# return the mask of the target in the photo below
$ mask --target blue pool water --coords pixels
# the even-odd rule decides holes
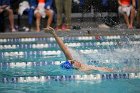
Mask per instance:
[[[135,79],[136,80],[108,80],[100,82],[96,81],[64,81],[57,82],[55,81],[51,81],[44,83],[26,83],[10,84],[0,84],[0,87],[1,93],[67,93],[86,93],[111,93],[109,92],[114,93],[139,93],[140,89],[139,90],[140,85],[139,84],[139,80]]]
[[[92,92],[99,93],[140,93],[140,54],[139,56],[140,50],[140,35],[131,35],[129,36],[97,36],[99,37],[94,36],[62,37],[66,45],[69,46],[70,50],[75,58],[81,62],[86,64],[98,66],[103,66],[114,69],[114,72],[108,73],[96,71],[91,71],[83,72],[75,70],[67,70],[60,68],[60,64],[65,61],[64,55],[55,41],[53,37],[47,38],[22,38],[4,39],[0,39],[0,93],[67,93],[94,93]]]

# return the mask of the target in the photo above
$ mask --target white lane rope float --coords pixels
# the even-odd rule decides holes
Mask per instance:
[[[95,74],[85,75],[87,74],[83,75],[71,75],[67,76],[69,75],[54,76],[23,76],[19,77],[21,76],[13,77],[8,78],[10,77],[4,77],[0,78],[0,81],[3,83],[20,83],[35,82],[46,82],[50,80],[61,81],[95,81],[100,80],[100,81],[104,80],[108,80],[123,79],[140,79],[140,73],[121,73],[123,74],[117,73],[112,73],[108,74]]]

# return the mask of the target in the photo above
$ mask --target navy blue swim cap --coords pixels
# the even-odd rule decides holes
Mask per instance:
[[[61,64],[62,69],[63,68],[68,69],[72,69],[73,68],[72,64],[68,61],[67,61]]]

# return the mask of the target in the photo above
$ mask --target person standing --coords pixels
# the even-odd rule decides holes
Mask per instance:
[[[55,2],[57,13],[57,25],[56,30],[59,31],[66,30],[64,31],[69,31],[71,28],[71,18],[72,4],[72,0],[55,0]],[[65,21],[64,19],[65,23],[64,25],[63,23],[63,18],[62,13],[63,15],[63,11],[64,9]]]
[[[133,29],[133,23],[135,15],[135,13],[136,9],[135,11],[136,5],[136,1],[134,0],[118,0],[119,7],[118,10],[119,8],[119,13],[123,15],[128,28],[131,29]]]
[[[14,27],[14,17],[13,10],[11,8],[11,0],[0,0],[0,14],[4,12],[8,12],[8,14],[10,25],[10,29],[13,33],[14,32],[16,31]]]

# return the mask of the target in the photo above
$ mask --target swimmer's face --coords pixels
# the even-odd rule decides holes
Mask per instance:
[[[73,63],[73,67],[78,69],[79,68],[81,67],[81,63],[77,61],[74,61]]]

